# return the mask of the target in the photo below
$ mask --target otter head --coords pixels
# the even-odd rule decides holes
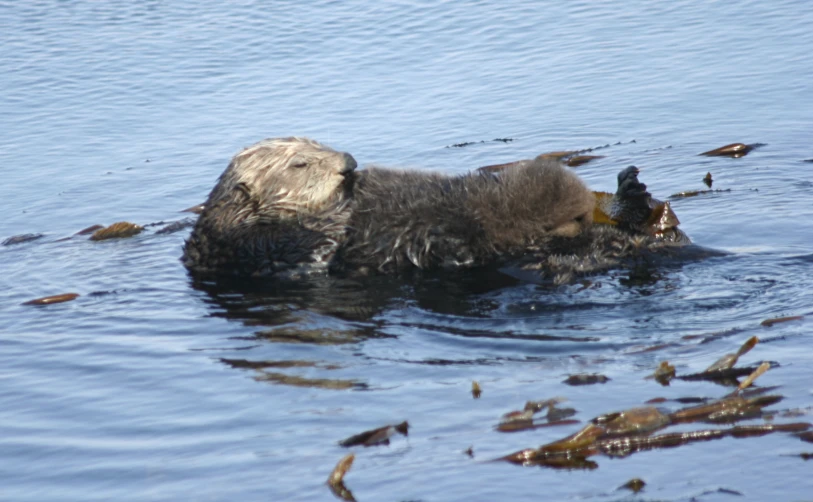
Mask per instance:
[[[243,150],[235,156],[221,178],[211,197],[217,199],[235,190],[245,193],[259,212],[281,216],[306,213],[312,214],[321,212],[342,203],[350,197],[354,174],[357,163],[351,155],[337,151],[310,139],[298,137],[288,137],[264,140]],[[217,201],[210,199],[209,204]]]

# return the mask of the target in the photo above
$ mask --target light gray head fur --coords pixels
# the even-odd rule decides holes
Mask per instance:
[[[344,236],[349,210],[347,205],[351,192],[356,161],[348,154],[339,152],[310,139],[297,137],[264,140],[243,150],[234,157],[210,194],[203,211],[185,247],[184,262],[190,269],[207,272],[227,272],[265,274],[309,264],[326,266]]]
[[[332,149],[308,138],[288,137],[263,140],[243,150],[234,157],[211,194],[207,206],[215,203],[236,189],[249,192],[260,211],[270,214],[276,212],[285,215],[289,213],[316,213],[346,198],[348,194],[346,189],[347,175],[353,172],[357,165],[352,156]]]

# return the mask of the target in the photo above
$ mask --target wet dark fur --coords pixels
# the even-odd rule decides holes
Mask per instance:
[[[577,176],[551,160],[539,159],[529,165],[506,172],[498,177],[481,173],[452,177],[429,173],[372,168],[360,173],[355,187],[347,242],[340,248],[337,266],[356,268],[365,267],[385,272],[411,267],[426,269],[439,267],[450,268],[479,266],[498,259],[522,255],[530,249],[538,248],[558,235],[575,236],[591,224],[594,201],[592,194]]]
[[[497,262],[512,263],[566,281],[573,273],[588,272],[613,266],[619,257],[654,243],[625,229],[591,224],[595,198],[576,175],[554,160],[542,157],[494,175],[482,172],[453,177],[433,173],[375,168],[354,172],[356,164],[352,157],[301,137],[262,141],[235,156],[213,190],[185,247],[183,261],[192,272],[208,274],[297,276],[328,270],[344,273],[372,272],[391,273],[409,269],[466,268]]]

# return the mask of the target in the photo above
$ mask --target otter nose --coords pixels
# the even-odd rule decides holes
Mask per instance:
[[[347,153],[343,153],[344,161],[344,166],[339,170],[339,174],[344,175],[351,174],[357,167],[357,163],[355,159],[351,155]]]

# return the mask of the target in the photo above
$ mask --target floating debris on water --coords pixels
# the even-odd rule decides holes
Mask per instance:
[[[803,432],[800,432],[795,435],[801,440],[807,442],[813,443],[813,431],[807,431]]]
[[[44,297],[24,302],[22,305],[47,305],[66,302],[71,301],[75,299],[81,295],[74,293],[66,293],[62,294]]]
[[[191,227],[195,225],[195,219],[187,218],[182,220],[176,221],[168,224],[163,227],[155,232],[157,234],[168,234],[177,232]]]
[[[765,146],[759,143],[748,145],[741,143],[733,143],[718,148],[701,153],[700,155],[709,156],[726,156],[734,158],[739,158],[744,156],[754,149],[760,146]]]
[[[337,464],[334,469],[331,473],[328,479],[328,483],[338,483],[342,482],[344,477],[346,473],[351,467],[354,461],[355,456],[352,452],[341,459]]]
[[[759,341],[758,337],[752,336],[743,343],[737,352],[725,355],[707,368],[704,372],[707,373],[723,370],[731,369],[737,362],[740,357],[752,350]]]
[[[605,158],[605,156],[595,155],[578,155],[586,151],[591,151],[592,149],[587,150],[577,150],[555,151],[543,153],[537,156],[538,157],[554,159],[565,163],[570,167],[577,167],[597,159]],[[477,170],[481,172],[496,173],[506,169],[515,167],[530,163],[533,160],[525,159],[517,161],[479,167]]]
[[[581,430],[563,439],[539,447],[522,450],[498,459],[517,464],[575,468],[596,468],[585,462],[588,457],[599,453],[615,457],[623,457],[636,452],[657,448],[674,447],[694,442],[731,437],[739,438],[759,436],[776,432],[806,433],[813,425],[805,422],[741,426],[719,429],[651,435],[673,424],[701,422],[722,423],[734,423],[741,420],[764,417],[763,408],[779,402],[783,396],[755,394],[754,398],[743,393],[747,385],[743,385],[730,394],[718,400],[696,406],[680,409],[671,413],[649,406],[634,408],[597,417]],[[748,385],[769,367],[766,362],[749,380]]]
[[[74,235],[86,235],[91,234],[95,232],[100,229],[102,229],[105,227],[102,225],[97,224],[85,228],[75,233]]]
[[[181,212],[187,212],[196,214],[200,214],[204,211],[205,204],[201,203],[194,206],[189,207],[180,211]]]
[[[561,383],[563,383],[574,386],[598,384],[603,384],[610,380],[610,378],[604,375],[600,374],[575,374],[570,376]]]
[[[806,461],[812,459],[813,459],[813,453],[803,452],[802,453],[794,454],[786,454],[782,456],[794,457],[798,457]]]
[[[601,453],[613,457],[623,457],[636,452],[660,448],[675,447],[699,441],[705,441],[727,437],[739,438],[756,437],[777,432],[792,433],[804,441],[813,442],[813,424],[806,422],[776,423],[777,413],[762,410],[782,400],[784,396],[765,394],[774,388],[749,389],[755,380],[771,368],[771,363],[764,362],[745,379],[734,391],[723,397],[715,400],[696,398],[686,401],[700,403],[671,412],[651,406],[644,406],[598,416],[578,432],[540,447],[524,449],[497,459],[517,464],[575,469],[593,469],[599,466],[587,458]],[[735,425],[728,428],[659,434],[653,434],[672,425],[701,422],[720,424],[733,424],[740,421],[761,418],[767,422],[760,425]],[[734,358],[750,350],[757,343],[754,337],[748,339],[736,354],[727,355],[722,366],[728,366]],[[664,403],[665,399],[659,398],[648,401],[652,403]]]
[[[680,192],[670,195],[668,199],[675,199],[695,197],[701,195],[705,195],[709,194],[718,193],[731,192],[731,189],[717,189],[711,190],[693,190]]]
[[[477,381],[472,381],[472,385],[471,392],[474,399],[478,399],[481,397],[482,391],[481,387]]]
[[[570,167],[577,167],[585,164],[591,161],[598,159],[605,158],[605,156],[587,155],[576,155],[567,159],[566,164]]]
[[[802,320],[805,316],[786,316],[788,317],[783,317],[767,319],[760,322],[761,326],[770,327],[776,324],[798,320]]]
[[[117,238],[124,238],[136,235],[143,231],[143,227],[129,222],[118,222],[106,227],[95,231],[89,239],[96,241]]]
[[[351,453],[342,458],[337,464],[327,480],[327,483],[333,494],[340,499],[350,502],[355,502],[352,492],[343,484],[343,479],[348,470],[351,468],[355,458],[355,455]]]
[[[339,442],[339,445],[343,447],[362,446],[366,447],[380,445],[388,445],[391,437],[397,433],[408,436],[408,421],[395,425],[389,425],[357,434]]]
[[[527,401],[522,411],[515,411],[509,412],[503,415],[501,421],[495,429],[501,432],[514,432],[534,429],[539,428],[574,424],[580,422],[577,420],[566,420],[570,417],[576,414],[576,410],[572,408],[556,408],[556,405],[566,400],[560,397],[539,401]],[[535,415],[546,408],[548,410],[545,416],[545,422],[538,422],[534,420]]]
[[[6,239],[2,242],[2,245],[5,246],[13,245],[28,242],[42,238],[45,234],[35,233],[29,233],[10,237]]]
[[[516,140],[513,138],[495,138],[489,141],[484,140],[476,141],[469,141],[457,143],[449,145],[444,148],[461,148],[477,144],[483,144],[491,142],[506,143],[512,142]]]
[[[646,483],[642,479],[638,478],[633,478],[618,488],[618,490],[627,489],[633,492],[633,493],[637,493],[641,491],[645,487]]]
[[[331,390],[366,389],[368,384],[354,380],[350,380],[323,378],[310,378],[294,375],[289,375],[284,373],[265,371],[259,371],[254,380],[261,382],[265,382],[290,386],[294,387],[317,388]]]
[[[662,361],[657,368],[654,373],[645,379],[655,379],[659,383],[664,386],[668,386],[671,379],[675,378],[676,374],[676,368],[667,361]]]

